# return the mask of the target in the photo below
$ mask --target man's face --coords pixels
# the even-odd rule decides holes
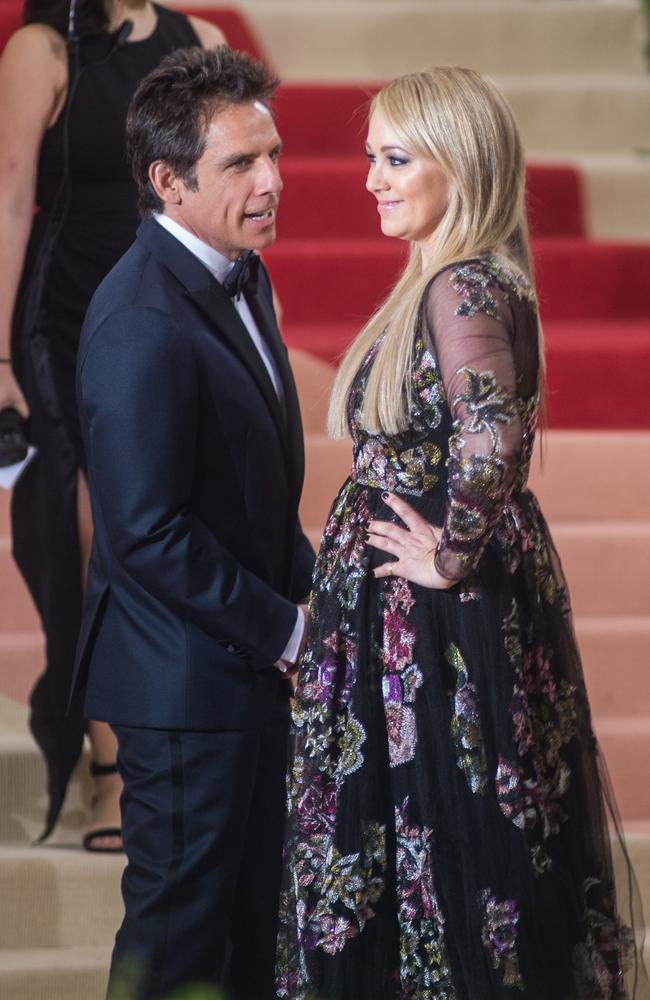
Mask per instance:
[[[205,150],[196,165],[197,191],[192,191],[179,179],[180,203],[166,206],[167,213],[196,236],[233,261],[246,249],[261,251],[271,245],[276,237],[276,213],[282,185],[278,166],[281,144],[272,115],[262,103],[253,103],[227,106],[214,115],[207,129]]]

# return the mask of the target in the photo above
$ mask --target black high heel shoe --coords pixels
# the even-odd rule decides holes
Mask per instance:
[[[116,847],[94,846],[98,840],[109,837],[122,838],[121,826],[111,825],[103,825],[96,827],[92,827],[82,836],[82,844],[84,849],[92,853],[123,853],[123,846]],[[117,766],[113,764],[102,765],[92,762],[90,766],[90,773],[93,778],[99,778],[111,775],[118,775]],[[105,799],[105,804],[114,798],[115,792],[114,788],[107,788],[102,792],[96,791],[92,801],[93,811],[101,814],[101,802]]]

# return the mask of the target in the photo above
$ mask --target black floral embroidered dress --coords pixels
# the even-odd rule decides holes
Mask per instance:
[[[366,434],[357,419],[374,351],[362,367],[349,400],[354,467],[332,506],[314,573],[310,629],[295,702],[286,855],[278,955],[277,996],[291,1000],[499,1000],[520,995],[527,1000],[616,1000],[633,995],[624,971],[635,964],[628,916],[618,919],[597,751],[561,568],[534,496],[525,488],[537,419],[537,351],[534,297],[527,281],[493,256],[445,269],[431,282],[423,303],[421,333],[415,345],[410,427],[395,437]],[[371,569],[385,558],[365,544],[368,520],[395,517],[380,497],[384,489],[400,494],[443,532],[437,568],[456,584],[447,591],[428,590],[398,578],[374,579]]]

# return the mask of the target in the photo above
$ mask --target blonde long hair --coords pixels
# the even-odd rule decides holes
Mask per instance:
[[[330,400],[328,427],[332,437],[346,436],[348,395],[357,371],[380,334],[384,334],[365,388],[361,424],[368,432],[394,434],[406,429],[412,394],[412,361],[423,293],[430,280],[442,267],[486,253],[495,253],[533,279],[525,206],[525,170],[522,144],[511,108],[494,85],[473,70],[444,66],[403,76],[391,82],[371,100],[369,115],[377,111],[394,130],[406,151],[434,158],[446,176],[449,188],[449,204],[434,234],[433,251],[425,267],[419,246],[411,244],[409,259],[396,285],[349,347],[341,363]],[[541,326],[539,330],[540,378],[544,369]]]

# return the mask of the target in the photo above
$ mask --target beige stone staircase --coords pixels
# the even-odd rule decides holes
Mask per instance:
[[[578,163],[584,172],[591,233],[599,237],[650,238],[650,84],[641,60],[643,29],[639,2],[631,0],[242,0],[241,7],[247,12],[286,81],[380,80],[427,64],[456,62],[480,68],[500,80],[521,120],[528,149],[535,158]],[[610,768],[648,918],[650,911],[650,592],[650,435],[557,432],[548,434],[544,470],[535,469],[534,484],[551,525],[568,576],[597,731]],[[59,827],[48,847],[32,847],[44,817],[44,768],[27,730],[25,703],[43,658],[37,618],[10,557],[7,496],[0,491],[0,1000],[103,1000],[112,936],[120,920],[119,880],[122,858],[88,856],[78,848],[79,830],[90,797],[84,760],[73,781]],[[316,541],[330,502],[350,467],[350,445],[325,438],[323,418],[331,372],[312,360],[296,357],[307,435],[307,477],[302,508],[303,521]]]
[[[587,211],[591,234],[600,238],[650,238],[650,80],[644,66],[643,51],[646,32],[640,0],[305,0],[242,0],[242,5],[284,80],[290,82],[381,81],[434,64],[461,64],[491,75],[509,96],[521,127],[529,160],[577,164],[584,173]],[[336,135],[330,137],[335,151]]]

